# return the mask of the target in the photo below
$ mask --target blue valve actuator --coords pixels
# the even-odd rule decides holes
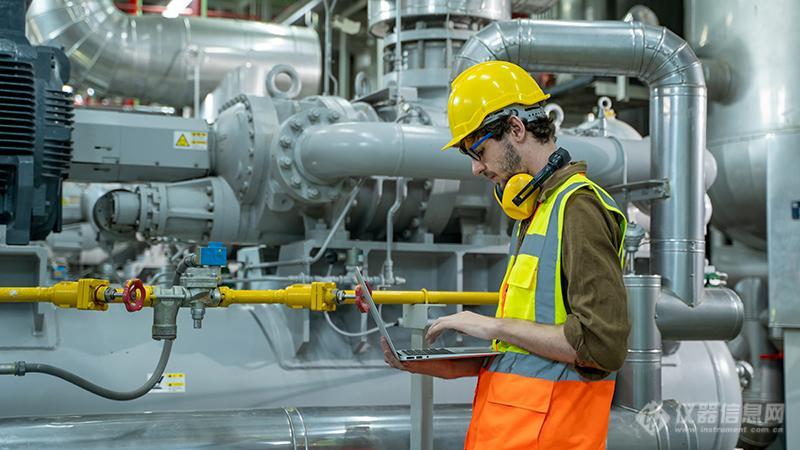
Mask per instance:
[[[227,254],[226,247],[220,242],[209,242],[207,246],[200,248],[200,264],[207,266],[224,266],[227,261]]]

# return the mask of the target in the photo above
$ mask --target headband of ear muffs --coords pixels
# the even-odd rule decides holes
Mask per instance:
[[[496,199],[506,214],[514,220],[523,220],[532,217],[538,195],[532,195],[538,192],[544,182],[548,179],[559,169],[571,162],[571,157],[567,150],[559,148],[550,156],[546,165],[535,176],[525,173],[517,174],[511,177],[503,188],[499,185],[495,185],[494,194]]]

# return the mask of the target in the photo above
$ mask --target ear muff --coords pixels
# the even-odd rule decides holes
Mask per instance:
[[[513,176],[506,184],[505,188],[501,188],[498,184],[495,188],[494,192],[495,198],[508,216],[515,220],[523,220],[532,216],[535,208],[535,205],[538,195],[531,195],[519,205],[514,204],[513,198],[527,186],[534,177],[526,173],[522,173]]]

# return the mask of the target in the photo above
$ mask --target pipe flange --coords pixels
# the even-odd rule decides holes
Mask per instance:
[[[266,163],[269,151],[265,146],[272,138],[272,134],[278,122],[277,115],[270,97],[257,97],[241,94],[224,103],[221,107],[214,125],[214,135],[225,137],[216,141],[215,151],[217,155],[216,168],[217,173],[226,180],[233,190],[238,200],[243,204],[247,204],[260,201],[258,191],[262,180],[257,173]]]
[[[347,112],[334,105],[316,101],[306,105],[310,107],[292,116],[282,124],[272,142],[271,163],[274,168],[278,179],[290,197],[306,204],[326,204],[336,200],[341,197],[343,191],[348,191],[352,187],[345,178],[333,184],[329,184],[307,173],[303,168],[298,155],[303,141],[303,133],[309,128],[337,123],[348,116]]]

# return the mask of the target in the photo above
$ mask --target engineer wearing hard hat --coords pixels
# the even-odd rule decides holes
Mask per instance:
[[[522,67],[503,61],[490,61],[470,67],[453,81],[448,106],[448,117],[453,138],[444,148],[455,147],[472,159],[472,172],[495,183],[494,194],[506,214],[517,220],[513,229],[507,269],[500,288],[500,296],[495,318],[467,311],[437,319],[426,332],[430,343],[447,329],[491,341],[500,355],[494,357],[408,362],[399,362],[383,342],[385,361],[395,368],[444,378],[478,375],[472,418],[465,442],[465,449],[604,449],[616,372],[625,360],[630,327],[621,267],[626,218],[609,195],[586,176],[586,162],[571,162],[568,151],[556,146],[554,125],[541,106],[548,96]]]

